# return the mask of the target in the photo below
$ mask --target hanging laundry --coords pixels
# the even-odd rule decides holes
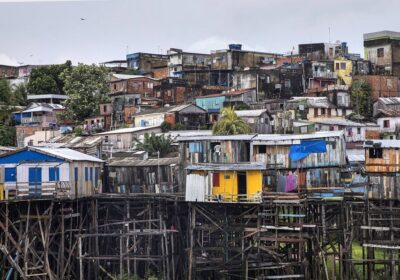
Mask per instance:
[[[277,192],[285,192],[286,180],[286,176],[280,175],[278,175],[278,181],[277,188]]]
[[[290,171],[288,176],[286,176],[285,191],[286,192],[290,192],[296,189],[297,187],[297,177]]]

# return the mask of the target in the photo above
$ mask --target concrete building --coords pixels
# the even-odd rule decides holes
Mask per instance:
[[[365,59],[371,61],[374,74],[384,74],[391,75],[400,76],[400,32],[388,31],[380,31],[378,32],[366,33],[363,35],[364,41],[364,53]]]

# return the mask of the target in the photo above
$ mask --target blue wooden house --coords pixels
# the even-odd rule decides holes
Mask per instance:
[[[22,149],[1,155],[0,156],[0,199],[59,197],[76,197],[89,196],[101,191],[102,186],[101,175],[103,167],[103,161],[95,157],[84,154],[77,151],[66,148],[49,148],[27,147]]]

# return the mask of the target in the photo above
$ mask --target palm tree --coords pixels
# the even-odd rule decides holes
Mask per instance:
[[[250,126],[243,121],[235,112],[233,107],[226,107],[228,108],[223,108],[221,111],[221,117],[219,121],[213,126],[213,134],[218,135],[229,135],[242,134],[246,134],[251,132],[251,130]]]
[[[157,135],[154,133],[150,133],[152,134],[145,133],[144,137],[144,141],[142,142],[135,138],[136,146],[137,149],[142,150],[148,152],[149,155],[154,155],[158,153],[159,151],[161,157],[173,151],[172,142],[172,140],[170,136],[166,137],[163,135]]]

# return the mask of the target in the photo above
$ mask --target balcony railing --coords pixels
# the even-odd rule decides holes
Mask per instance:
[[[51,123],[55,123],[57,122],[55,117],[43,116],[32,116],[34,117],[26,118],[22,118],[21,121],[22,124],[40,124],[43,126],[50,126]]]
[[[7,188],[8,190],[6,195],[6,199],[36,198],[58,197],[69,197],[71,190],[71,186],[70,182],[66,181],[57,181],[55,182],[18,182],[13,185],[8,185]]]
[[[333,72],[326,72],[314,71],[313,73],[313,77],[316,78],[322,78],[333,79],[337,79],[337,74]]]

